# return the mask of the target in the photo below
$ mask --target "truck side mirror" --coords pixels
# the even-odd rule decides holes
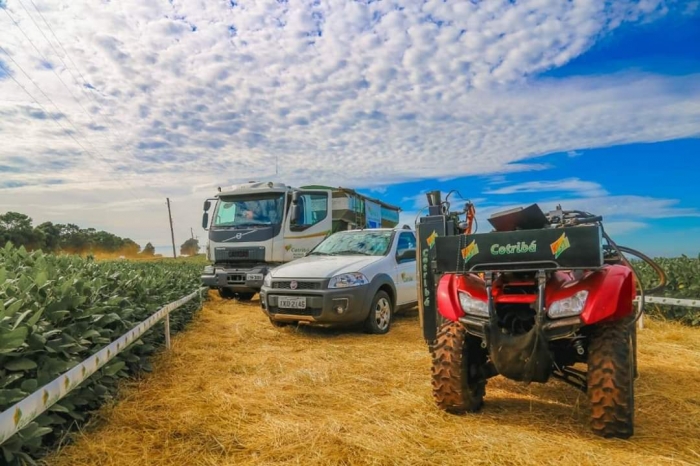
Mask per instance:
[[[293,191],[291,198],[292,205],[291,212],[291,220],[290,225],[298,225],[299,220],[301,211],[301,207],[299,203],[299,191]]]
[[[203,214],[202,221],[202,227],[204,230],[208,230],[209,216],[208,212],[205,211]]]
[[[210,208],[211,206],[211,202],[209,200],[205,200],[204,203],[203,209],[206,213]]]

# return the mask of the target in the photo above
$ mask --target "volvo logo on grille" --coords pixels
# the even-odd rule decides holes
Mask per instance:
[[[297,289],[298,285],[297,281],[294,281],[294,280],[290,282],[290,289]]]

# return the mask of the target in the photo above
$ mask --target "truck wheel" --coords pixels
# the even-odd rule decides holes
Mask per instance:
[[[252,293],[248,292],[246,293],[238,293],[237,296],[238,300],[247,302],[251,300],[255,295],[255,293]]]
[[[588,396],[591,407],[591,429],[597,435],[607,438],[630,438],[634,431],[634,343],[628,322],[620,321],[614,323],[601,325],[593,330],[589,345],[588,368],[587,376]]]
[[[365,329],[368,333],[377,334],[386,334],[390,330],[391,322],[393,315],[392,303],[391,299],[387,293],[380,290],[373,298],[368,316],[365,322]]]
[[[218,290],[219,296],[223,299],[232,299],[235,297],[235,293],[231,290],[227,288],[219,288]]]
[[[432,388],[434,400],[439,408],[452,414],[462,414],[466,412],[476,412],[482,408],[485,392],[486,380],[481,374],[481,367],[486,363],[486,353],[481,347],[478,339],[467,334],[465,327],[459,322],[448,321],[441,325],[438,331],[435,345],[431,348],[432,366]]]

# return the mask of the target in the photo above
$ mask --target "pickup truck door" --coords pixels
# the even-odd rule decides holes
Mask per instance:
[[[298,258],[302,257],[323,240],[332,230],[332,215],[331,192],[322,190],[311,190],[307,191],[300,191],[298,198],[300,206],[300,213],[299,218],[293,218],[293,210],[290,205],[287,211],[284,227],[284,262],[288,262]]]
[[[417,250],[415,233],[411,231],[401,231],[398,235],[394,258],[396,266],[395,281],[397,292],[397,304],[401,305],[409,303],[417,302],[416,260],[416,252]],[[401,257],[407,253],[409,257]]]

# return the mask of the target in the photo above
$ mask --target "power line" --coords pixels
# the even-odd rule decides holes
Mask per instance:
[[[57,118],[48,111],[10,72],[11,71],[6,68],[0,63],[0,68],[16,83],[20,86],[27,95],[48,115],[63,129],[65,133],[81,147],[85,153],[95,159],[94,154],[88,150],[59,122]],[[57,109],[59,113],[63,115],[77,133],[82,134],[70,119],[41,88],[0,44],[0,49],[20,70],[29,80],[46,98]],[[113,168],[101,153],[100,154],[103,162],[111,168]],[[138,201],[143,201],[140,199],[135,197],[130,192],[128,193]]]
[[[91,121],[94,125],[98,126],[97,122],[82,104],[78,98],[74,95],[70,88],[52,66],[51,70],[56,76],[72,97]],[[46,57],[22,28],[18,22],[11,16],[8,10],[4,8],[5,13],[37,52],[39,55],[45,62],[50,63],[48,58]],[[55,47],[53,45],[43,33],[37,24],[29,14],[25,7],[25,10],[32,20],[35,26],[37,27],[54,51],[54,52],[66,69],[75,80],[78,81],[75,77],[70,69],[63,60],[57,52]],[[85,93],[89,98],[94,101],[89,93]],[[104,126],[107,127],[106,123]],[[61,45],[59,40],[59,45]],[[98,107],[100,106],[96,104]]]
[[[91,92],[89,92],[85,89],[87,82],[83,74],[63,45],[53,29],[36,5],[33,0],[30,0],[36,11],[55,39],[59,46],[80,76],[83,85],[79,86],[81,90],[90,100],[93,104],[101,110],[104,110],[100,104],[96,101]],[[78,84],[82,83],[75,76],[67,65],[58,54],[54,47],[54,51],[73,78]],[[115,127],[117,126],[111,118],[107,115],[100,115],[100,116],[105,118]],[[120,133],[117,130],[117,135],[121,137]]]

